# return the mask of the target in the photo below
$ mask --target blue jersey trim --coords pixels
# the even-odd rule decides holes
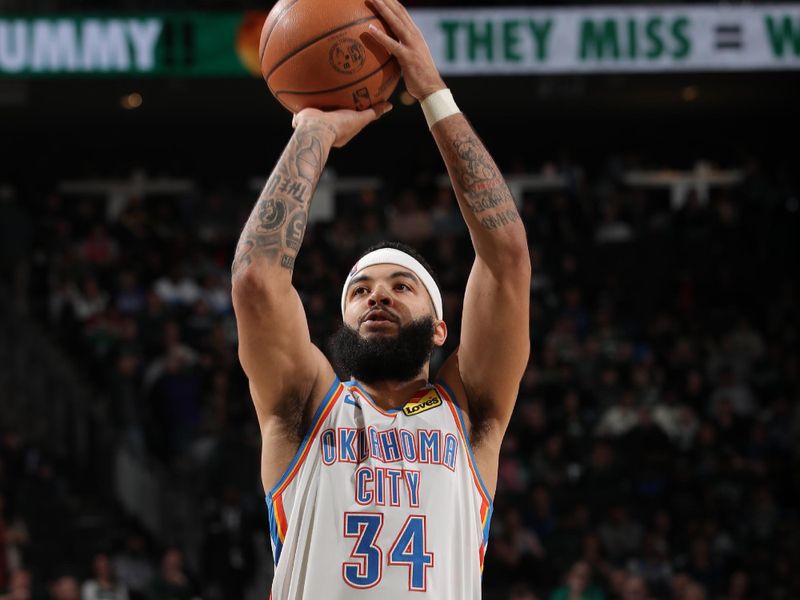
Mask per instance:
[[[345,383],[348,385],[355,385],[366,397],[370,402],[376,406],[378,406],[372,397],[366,389],[355,379],[352,379]],[[380,408],[382,411],[394,413],[402,411],[402,408],[390,408],[386,409],[384,408]]]
[[[280,488],[293,470],[307,445],[310,441],[311,434],[325,409],[336,392],[340,384],[339,378],[336,375],[333,382],[315,413],[303,439],[298,449],[291,462],[286,469],[279,480],[266,495],[266,502],[268,513],[270,535],[272,542],[275,565],[277,566],[280,556],[283,544],[280,540],[277,523],[274,512],[273,494]]]
[[[474,457],[469,439],[467,439],[466,444],[470,460],[473,466],[483,492],[489,500],[490,504],[489,509],[491,514],[493,503],[493,497],[489,494],[481,476],[480,471]],[[442,386],[450,397],[454,400],[454,405],[459,418],[462,429],[466,435],[467,432],[462,411],[458,401],[458,398],[448,384],[441,380],[436,382],[437,384]],[[487,528],[488,526],[488,518],[487,520]]]
[[[320,417],[327,405],[338,388],[340,381],[336,375],[333,382],[313,417],[311,421],[304,437],[298,449],[291,462],[278,481],[268,493],[268,497],[271,497],[274,492],[282,485],[293,469],[310,440],[310,436]]]
[[[486,523],[484,527],[483,534],[484,545],[488,545],[489,536],[490,530],[490,526],[493,513],[493,502],[491,499],[488,510]]]
[[[275,517],[271,495],[266,497],[266,502],[268,513],[269,531],[272,545],[274,565],[277,566],[282,550],[283,545],[279,537],[277,525],[277,521]]]

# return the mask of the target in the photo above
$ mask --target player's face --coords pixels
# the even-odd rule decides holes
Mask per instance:
[[[339,371],[366,383],[382,381],[406,381],[419,375],[429,361],[434,346],[441,346],[446,338],[447,330],[444,321],[436,320],[432,301],[425,287],[414,274],[397,265],[375,265],[364,269],[352,280],[347,292],[345,303],[344,325],[330,338],[329,348]]]
[[[366,338],[377,336],[396,336],[402,327],[420,319],[429,317],[434,319],[434,345],[441,345],[446,335],[443,321],[437,321],[431,298],[421,281],[411,272],[401,266],[388,264],[370,266],[364,269],[352,280],[347,292],[345,307],[344,323]]]

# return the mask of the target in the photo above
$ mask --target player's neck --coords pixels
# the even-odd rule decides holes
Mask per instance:
[[[367,391],[375,404],[384,409],[393,409],[402,408],[417,391],[428,383],[428,370],[426,367],[418,376],[410,380],[402,381],[384,381],[368,384],[358,381],[359,385]]]

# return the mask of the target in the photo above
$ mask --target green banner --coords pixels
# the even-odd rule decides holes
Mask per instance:
[[[705,5],[664,4],[636,6],[595,6],[535,8],[420,9],[414,16],[442,73],[450,75],[490,75],[588,73],[789,70],[800,70],[800,4]]]
[[[106,75],[239,76],[258,73],[257,49],[260,32],[267,13],[187,13],[135,15],[86,15],[64,14],[56,17],[4,16],[0,19],[0,76]]]
[[[597,6],[537,8],[418,9],[410,11],[425,37],[443,75],[506,75],[621,72],[800,70],[800,4],[767,4],[744,6],[688,5]],[[64,14],[55,16],[7,15],[0,16],[0,77],[103,76],[259,76],[258,43],[266,12],[189,12],[144,14]]]

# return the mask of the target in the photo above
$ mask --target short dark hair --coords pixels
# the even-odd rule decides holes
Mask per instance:
[[[437,287],[442,288],[437,274],[428,262],[416,249],[409,245],[401,242],[391,241],[383,241],[368,248],[359,256],[359,260],[371,252],[385,248],[389,248],[401,251],[409,255],[418,261],[432,277]]]

